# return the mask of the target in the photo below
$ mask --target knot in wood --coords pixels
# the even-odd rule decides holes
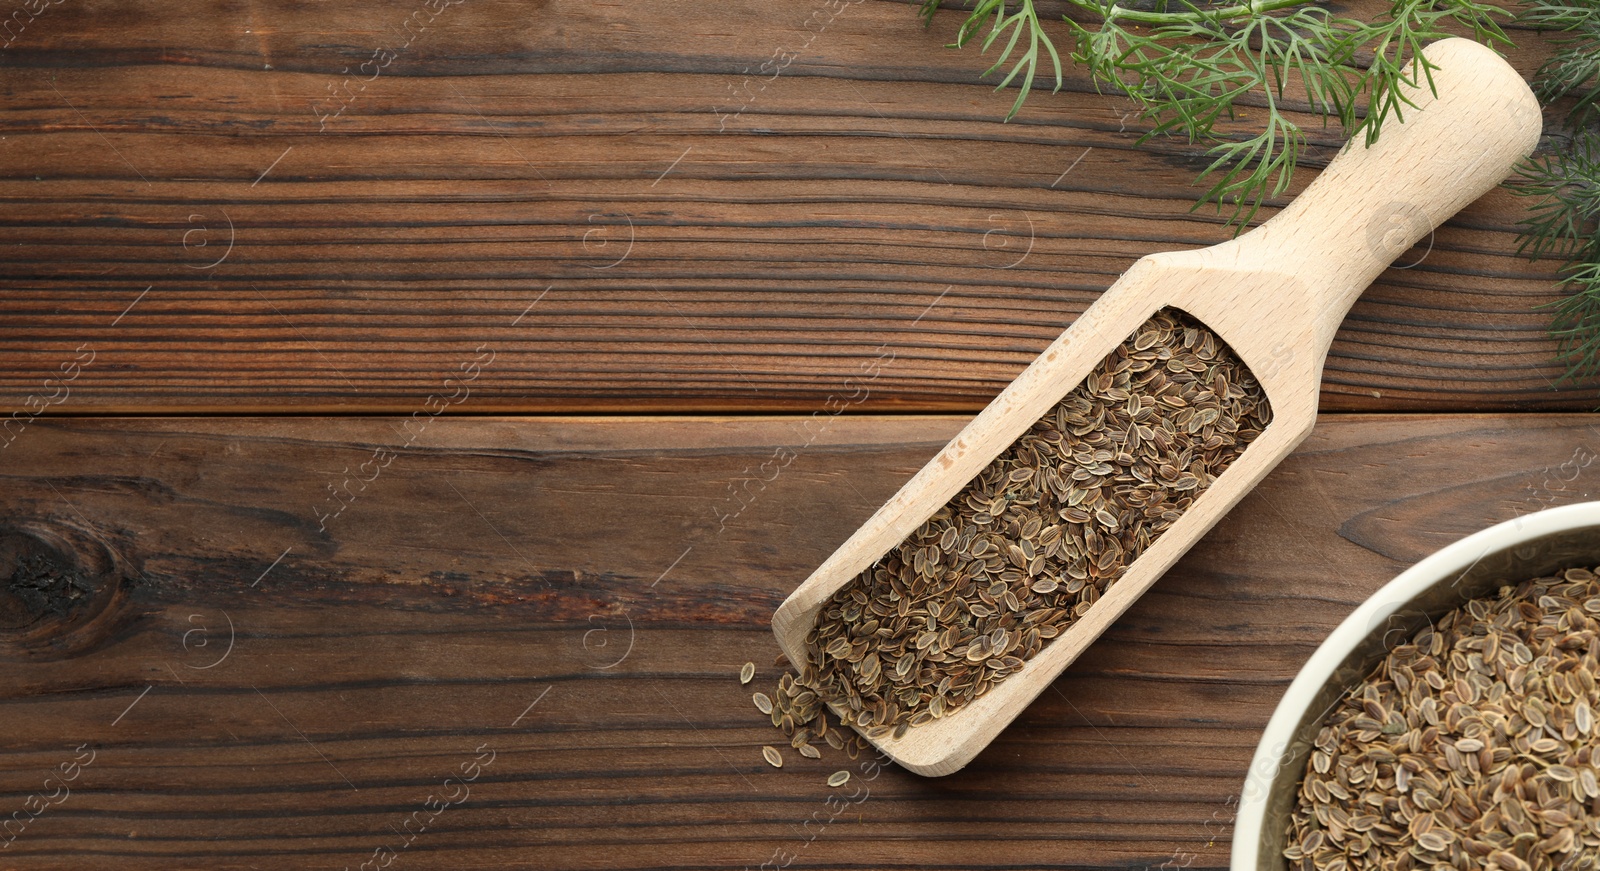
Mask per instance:
[[[97,534],[82,529],[47,520],[25,520],[0,523],[0,655],[53,656],[76,654],[103,638],[116,602],[120,600],[123,575],[118,558]]]

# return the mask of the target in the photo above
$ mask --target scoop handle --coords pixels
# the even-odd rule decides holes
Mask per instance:
[[[1363,136],[1353,136],[1325,170],[1287,208],[1260,227],[1215,251],[1294,275],[1321,297],[1313,302],[1318,337],[1329,341],[1357,296],[1397,257],[1433,231],[1444,220],[1497,185],[1537,144],[1542,126],[1540,106],[1524,79],[1493,50],[1469,39],[1449,38],[1429,45],[1421,52],[1436,69],[1418,73],[1418,86],[1403,89],[1414,106],[1402,105],[1400,118],[1389,117],[1377,142],[1368,147]]]

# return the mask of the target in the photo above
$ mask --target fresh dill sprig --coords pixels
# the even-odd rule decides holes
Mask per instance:
[[[1352,104],[1348,77],[1331,72],[1339,63],[1329,52],[1341,50],[1324,40],[1307,39],[1305,34],[1327,28],[1327,11],[1313,7],[1294,9],[1284,16],[1245,13],[1243,18],[1232,17],[1244,7],[1185,13],[1125,13],[1108,0],[1101,6],[1089,7],[1086,0],[1073,1],[1102,15],[1102,25],[1094,29],[1071,23],[1076,41],[1075,60],[1088,68],[1096,82],[1116,85],[1130,97],[1153,126],[1139,141],[1163,134],[1179,134],[1191,142],[1211,142],[1212,162],[1200,175],[1216,179],[1199,202],[1236,203],[1235,220],[1245,224],[1266,197],[1279,195],[1287,188],[1307,140],[1303,130],[1282,110],[1292,72],[1300,80],[1306,101],[1342,115]],[[1256,94],[1265,103],[1266,120],[1258,134],[1242,139],[1226,137],[1216,130],[1217,122],[1235,117],[1238,100]]]
[[[1130,96],[1152,128],[1140,141],[1161,134],[1181,135],[1191,142],[1208,144],[1211,162],[1199,176],[1214,181],[1197,203],[1232,207],[1229,224],[1248,224],[1264,201],[1286,191],[1308,140],[1306,134],[1288,113],[1293,82],[1311,110],[1374,142],[1386,120],[1402,118],[1407,102],[1400,88],[1431,84],[1431,68],[1420,54],[1422,45],[1449,34],[1447,28],[1468,30],[1483,41],[1510,43],[1494,18],[1505,11],[1477,0],[1395,0],[1387,13],[1370,22],[1337,17],[1308,0],[1258,0],[1213,7],[1159,0],[1156,10],[1126,9],[1113,0],[1068,0],[1094,20],[1087,24],[1064,19],[1074,43],[1073,60],[1087,69],[1096,85],[1115,87]],[[1021,0],[1014,9],[1004,0],[980,0],[959,29],[955,46],[963,46],[987,23],[986,52],[1007,31],[1010,35],[989,73],[1011,63],[1001,88],[1020,78],[1021,92],[1007,119],[1019,111],[1044,48],[1054,63],[1057,90],[1062,82],[1059,56],[1031,0]],[[1266,117],[1257,134],[1239,137],[1215,129],[1219,121],[1236,118],[1248,101],[1262,102]],[[924,0],[922,14],[931,17],[941,0]],[[1017,51],[1027,28],[1027,50]]]
[[[1009,31],[1010,37],[1002,48],[997,60],[983,75],[989,75],[1000,69],[1016,52],[1022,36],[1027,35],[1026,49],[1019,54],[997,89],[1003,89],[1020,76],[1018,97],[1007,115],[1007,121],[1018,113],[1031,90],[1038,68],[1040,48],[1044,49],[1051,61],[1056,92],[1063,86],[1063,68],[1056,47],[1041,26],[1033,0],[1019,0],[1012,12],[1006,0],[979,0],[972,12],[958,30],[955,47],[965,46],[988,22],[989,29],[981,44],[981,51],[986,54],[1002,35]],[[941,0],[924,0],[921,11],[924,18],[930,20]]]
[[[1542,102],[1548,104],[1570,95],[1578,97],[1568,116],[1568,123],[1576,129],[1600,120],[1600,0],[1533,0],[1518,19],[1538,29],[1563,32],[1570,35],[1554,40],[1557,50],[1538,72],[1534,81],[1535,92]]]
[[[1549,307],[1553,310],[1551,333],[1558,342],[1558,356],[1569,367],[1564,380],[1585,380],[1600,374],[1600,135],[1589,129],[1572,136],[1564,146],[1528,159],[1518,169],[1512,190],[1534,200],[1524,221],[1520,251],[1535,259],[1554,256],[1564,261],[1559,273],[1571,292]]]
[[[1531,0],[1519,16],[1519,21],[1538,29],[1563,33],[1553,41],[1557,51],[1542,65],[1533,82],[1535,94],[1547,105],[1568,97],[1575,98],[1565,118],[1570,132],[1548,137],[1549,148],[1522,164],[1510,189],[1533,200],[1524,221],[1519,250],[1533,258],[1554,257],[1563,260],[1559,274],[1569,294],[1548,307],[1553,311],[1550,333],[1558,342],[1558,357],[1567,367],[1565,381],[1588,380],[1600,375],[1600,131],[1600,0]]]
[[[1401,121],[1410,107],[1405,91],[1433,85],[1430,66],[1420,51],[1428,42],[1463,32],[1486,44],[1511,44],[1496,18],[1511,13],[1481,0],[1390,0],[1389,8],[1369,22],[1340,17],[1308,0],[1130,0],[1066,0],[1078,10],[1063,26],[1072,43],[1071,60],[1086,69],[1095,86],[1118,89],[1133,101],[1150,128],[1139,141],[1166,134],[1207,146],[1210,161],[1197,180],[1211,183],[1196,204],[1232,209],[1227,222],[1242,230],[1266,200],[1284,194],[1307,147],[1307,134],[1295,119],[1308,111],[1372,145],[1388,121]],[[1571,380],[1600,377],[1600,57],[1600,0],[1525,0],[1518,22],[1536,29],[1559,32],[1553,56],[1538,70],[1533,89],[1545,105],[1571,98],[1566,123],[1573,133],[1522,166],[1512,189],[1532,199],[1520,250],[1532,258],[1561,257],[1560,276],[1572,293],[1552,306],[1552,331]],[[1020,92],[1005,118],[1018,114],[1037,78],[1052,74],[1056,91],[1064,85],[1061,58],[1032,0],[975,0],[953,43],[964,47],[981,33],[982,51],[999,50],[986,75],[1005,69],[999,89],[1017,83]],[[1247,107],[1255,119],[1254,133],[1235,133],[1233,124]],[[942,0],[922,0],[921,14],[930,20]]]

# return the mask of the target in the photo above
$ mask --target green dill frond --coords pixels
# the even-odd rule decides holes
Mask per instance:
[[[1149,128],[1139,142],[1167,134],[1207,148],[1208,164],[1197,179],[1210,185],[1195,205],[1231,209],[1227,222],[1242,230],[1265,202],[1286,192],[1309,139],[1295,119],[1306,107],[1371,146],[1390,121],[1402,121],[1413,107],[1406,93],[1433,86],[1432,69],[1420,51],[1430,42],[1464,31],[1486,45],[1512,45],[1500,23],[1510,12],[1480,0],[1390,0],[1389,8],[1368,22],[1338,16],[1311,0],[1155,0],[1130,9],[1113,0],[1067,0],[1083,14],[1064,21],[1074,60],[1097,88],[1121,91],[1135,104]],[[1600,376],[1600,134],[1591,129],[1600,123],[1600,0],[1525,0],[1517,21],[1524,26],[1561,33],[1554,55],[1540,69],[1533,86],[1542,103],[1573,98],[1567,124],[1579,132],[1555,150],[1524,163],[1512,188],[1530,201],[1519,250],[1530,257],[1561,257],[1560,275],[1572,294],[1553,306],[1552,330],[1572,379]],[[1005,70],[999,88],[1017,84],[1019,93],[1006,118],[1016,116],[1042,72],[1063,87],[1062,61],[1031,0],[976,0],[953,44],[962,47],[981,34],[982,51],[999,51],[986,75]],[[1237,133],[1234,124],[1248,110],[1255,132]],[[930,21],[941,0],[922,0],[920,13]]]
[[[1600,180],[1600,135],[1590,131],[1573,137],[1553,151],[1532,156],[1518,167],[1512,190],[1533,200],[1523,224],[1524,230],[1519,251],[1536,260],[1545,256],[1600,261]]]
[[[966,20],[961,24],[953,47],[964,47],[988,24],[988,31],[981,42],[981,52],[987,54],[1000,38],[1009,34],[994,63],[983,75],[991,75],[1009,64],[1009,70],[997,86],[998,91],[1016,81],[1020,92],[1005,119],[1010,120],[1018,113],[1031,90],[1039,70],[1041,49],[1048,56],[1054,79],[1054,92],[1063,86],[1063,70],[1060,56],[1053,42],[1043,28],[1032,0],[1017,0],[1014,10],[1009,0],[979,0]],[[940,6],[940,0],[923,0],[919,13],[928,22]]]
[[[1585,130],[1567,140],[1554,151],[1536,156],[1520,165],[1510,189],[1531,200],[1518,250],[1534,259],[1553,256],[1565,261],[1559,273],[1572,294],[1551,306],[1554,312],[1550,334],[1559,341],[1559,357],[1568,367],[1567,379],[1585,379],[1600,374],[1600,133]]]
[[[1518,19],[1522,22],[1537,29],[1563,32],[1571,35],[1554,41],[1557,50],[1540,68],[1534,82],[1535,93],[1543,103],[1550,103],[1570,95],[1577,98],[1567,122],[1574,127],[1582,127],[1600,120],[1600,0],[1570,0],[1560,3],[1549,0],[1533,0]]]
[[[1391,117],[1403,122],[1405,109],[1413,107],[1402,89],[1420,89],[1424,84],[1433,92],[1432,67],[1420,53],[1426,44],[1451,35],[1451,27],[1468,31],[1481,43],[1510,45],[1510,40],[1493,16],[1510,16],[1501,8],[1467,0],[1397,0],[1385,14],[1370,22],[1341,21],[1346,32],[1342,37],[1343,57],[1356,68],[1352,91],[1365,98],[1366,110],[1364,118],[1342,117],[1343,126],[1363,135],[1368,146],[1378,140],[1383,124]]]
[[[1113,0],[1069,0],[1092,20],[1087,24],[1064,19],[1075,46],[1071,58],[1087,70],[1096,86],[1119,89],[1135,102],[1154,135],[1174,135],[1209,147],[1211,162],[1199,177],[1211,184],[1198,203],[1232,208],[1229,222],[1243,228],[1266,200],[1285,193],[1308,141],[1305,133],[1286,112],[1285,101],[1302,99],[1316,112],[1373,143],[1386,119],[1401,118],[1408,105],[1400,88],[1431,84],[1431,68],[1418,60],[1421,47],[1452,29],[1471,31],[1483,41],[1509,43],[1495,18],[1504,10],[1473,0],[1396,0],[1385,15],[1369,23],[1338,17],[1306,0],[1252,0],[1231,5],[1198,5],[1190,0],[1163,0],[1152,10],[1125,8]],[[1018,82],[1020,91],[1007,119],[1020,111],[1041,62],[1041,48],[1049,57],[1057,91],[1062,85],[1061,61],[1030,0],[979,0],[958,31],[956,46],[965,45],[987,26],[982,48],[1002,47],[990,74],[1010,65],[1000,87]],[[1241,137],[1216,130],[1217,122],[1235,119],[1243,106],[1264,117],[1258,133]],[[929,17],[939,6],[938,0],[923,0],[922,14]],[[1289,95],[1291,82],[1300,82],[1299,94]]]
[[[1097,8],[1107,17],[1096,31],[1074,24],[1078,47],[1073,58],[1090,70],[1097,81],[1119,85],[1136,103],[1153,126],[1147,135],[1177,134],[1194,143],[1210,143],[1211,164],[1200,175],[1214,181],[1196,206],[1209,202],[1235,207],[1229,223],[1246,225],[1266,199],[1284,193],[1308,140],[1302,128],[1283,112],[1292,81],[1300,82],[1299,97],[1325,117],[1354,118],[1356,105],[1347,49],[1339,40],[1339,22],[1320,7],[1298,7],[1276,16],[1238,7],[1204,9],[1186,4],[1187,12],[1131,16],[1108,4]],[[1215,131],[1217,121],[1236,118],[1245,98],[1264,105],[1248,107],[1266,115],[1259,133],[1241,139]],[[1124,18],[1147,24],[1137,30],[1123,28]]]
[[[1560,357],[1569,366],[1563,380],[1588,380],[1600,375],[1600,263],[1571,263],[1562,272],[1572,294],[1552,305],[1554,311],[1550,333],[1558,340]]]

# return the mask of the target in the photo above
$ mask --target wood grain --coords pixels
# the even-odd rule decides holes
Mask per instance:
[[[0,820],[21,811],[28,824],[0,852],[0,869],[341,868],[384,857],[402,867],[743,868],[787,861],[793,867],[1224,868],[1232,806],[1257,735],[1289,678],[1330,628],[1399,569],[1463,533],[1550,504],[1593,498],[1595,466],[1559,473],[1560,464],[1600,451],[1594,416],[1325,416],[1314,435],[1140,601],[964,772],[937,781],[865,767],[838,754],[767,768],[758,748],[779,740],[748,699],[777,678],[767,620],[777,602],[960,426],[964,418],[434,420],[405,448],[401,419],[117,419],[38,423],[8,447],[0,495],[0,554],[10,561],[1,607]],[[106,610],[30,614],[16,596],[22,538],[66,572],[119,594]],[[318,530],[326,485],[394,451],[343,512]],[[24,809],[75,756],[93,754],[62,800],[30,819]],[[765,483],[754,471],[782,448],[795,457]],[[748,659],[763,667],[753,686],[739,687],[736,671]],[[843,791],[822,782],[842,767],[857,774]]]
[[[126,412],[412,412],[482,346],[499,353],[463,412],[816,410],[883,347],[898,354],[862,407],[873,411],[976,411],[1142,254],[1217,243],[1229,235],[1215,214],[1189,211],[1204,154],[1175,141],[1136,144],[1141,128],[1125,103],[1072,72],[1061,95],[1039,94],[1016,122],[1000,123],[1011,97],[978,80],[978,53],[944,49],[961,15],[944,11],[923,31],[909,3],[596,3],[471,0],[454,5],[208,0],[176,6],[128,0],[72,0],[46,9],[0,47],[0,282],[6,300],[0,330],[0,410],[47,406],[51,414]],[[1557,298],[1551,267],[1514,256],[1520,202],[1500,191],[1472,206],[1368,290],[1339,331],[1323,384],[1326,410],[1592,410],[1595,385],[1558,385],[1542,306]],[[99,355],[56,404],[58,367],[85,346]],[[1537,36],[1520,31],[1516,67],[1529,74],[1545,51]],[[1314,129],[1313,164],[1331,156],[1338,132]],[[1365,1],[1344,11],[1365,15],[1382,5]]]

